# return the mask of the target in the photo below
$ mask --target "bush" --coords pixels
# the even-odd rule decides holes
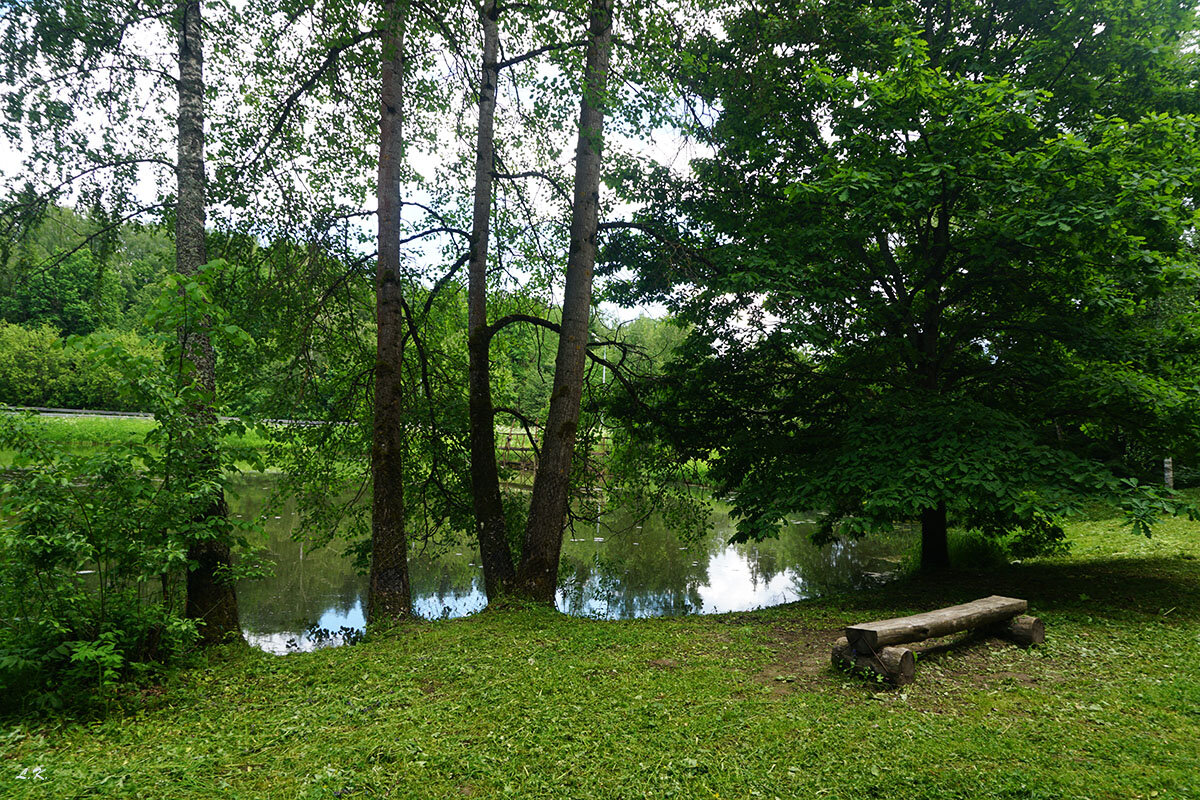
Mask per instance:
[[[977,531],[950,530],[947,542],[951,563],[959,568],[979,569],[1006,564],[1011,560],[1010,554],[1003,540],[987,536]]]
[[[48,325],[28,329],[21,326],[0,321],[0,402],[11,405],[47,405],[58,402],[62,395],[62,388],[69,379],[70,367],[57,331]]]
[[[91,696],[129,673],[135,664],[166,663],[180,656],[196,639],[195,623],[179,618],[170,578],[187,568],[186,539],[171,521],[188,499],[186,490],[166,490],[144,466],[154,461],[144,444],[116,444],[97,454],[74,455],[40,435],[35,422],[25,416],[0,416],[0,447],[15,450],[14,468],[0,491],[0,685],[1,702],[10,706],[61,706],[67,698]]]
[[[10,472],[0,487],[0,708],[53,707],[102,695],[118,680],[174,661],[197,641],[196,622],[183,618],[182,577],[198,565],[187,556],[193,544],[215,540],[231,547],[246,547],[245,533],[258,527],[211,512],[233,467],[231,454],[220,449],[221,439],[241,426],[196,418],[198,409],[211,409],[211,394],[194,378],[175,331],[198,318],[212,321],[212,338],[232,347],[245,339],[244,331],[222,323],[222,312],[207,298],[217,267],[209,264],[197,278],[170,282],[155,312],[162,332],[153,346],[134,352],[120,334],[99,334],[74,342],[66,352],[97,369],[112,369],[134,402],[155,414],[156,424],[140,441],[111,443],[99,453],[78,454],[47,438],[30,415],[0,414],[0,448],[15,451]],[[215,578],[228,581],[261,572],[254,558],[244,558],[236,571],[227,568]]]
[[[0,321],[0,404],[123,411],[140,410],[138,401],[129,393],[125,376],[108,361],[93,356],[94,346],[101,341],[117,344],[129,353],[151,358],[157,358],[159,349],[155,343],[132,332],[103,332],[62,341],[57,330],[47,325],[31,328]]]
[[[1008,563],[1012,560],[1065,553],[1068,548],[1065,538],[1065,532],[1060,522],[1050,517],[1035,516],[1023,527],[1010,530],[994,529],[984,530],[970,529],[966,530],[952,529],[948,536],[948,546],[951,563],[958,567],[979,569]]]

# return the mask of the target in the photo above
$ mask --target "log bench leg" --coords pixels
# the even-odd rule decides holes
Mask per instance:
[[[915,677],[915,659],[911,650],[903,647],[881,647],[874,655],[857,653],[850,647],[847,637],[841,637],[834,645],[831,659],[834,666],[841,669],[863,672],[881,676],[896,686],[900,686],[912,683]]]
[[[1044,623],[1037,617],[1025,615],[1015,617],[994,629],[995,635],[1009,640],[1022,647],[1029,647],[1043,644],[1045,640],[1045,634]]]

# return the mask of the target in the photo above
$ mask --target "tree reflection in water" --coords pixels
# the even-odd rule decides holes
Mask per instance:
[[[802,521],[789,525],[777,539],[742,545],[728,545],[734,527],[724,507],[715,509],[709,533],[697,541],[687,542],[652,517],[639,526],[618,514],[608,516],[599,530],[567,536],[563,549],[558,607],[572,615],[612,619],[739,611],[793,601],[832,590],[853,589],[879,580],[896,571],[917,544],[914,529],[901,529],[891,535],[815,547],[807,538],[814,525]],[[314,549],[293,538],[298,522],[295,507],[287,504],[267,520],[268,548],[277,562],[273,578],[244,582],[237,586],[243,624],[248,641],[274,653],[340,643],[337,635],[325,639],[310,634],[315,628],[335,632],[342,628],[362,629],[365,579],[356,573],[338,543]],[[414,554],[410,566],[415,612],[431,619],[465,616],[483,609],[485,602],[479,557],[472,547],[460,546],[448,552]],[[270,489],[269,482],[247,482],[233,502],[233,512],[248,515],[260,512]]]

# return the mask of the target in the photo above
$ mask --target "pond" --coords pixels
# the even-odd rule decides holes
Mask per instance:
[[[865,587],[892,577],[918,541],[913,530],[816,547],[809,540],[814,522],[798,517],[775,540],[730,546],[733,525],[726,506],[718,504],[711,517],[711,531],[698,541],[686,542],[654,516],[638,526],[616,513],[585,530],[570,531],[564,540],[557,605],[564,613],[601,619],[615,619],[740,611],[786,603],[831,591]],[[266,520],[267,546],[276,565],[273,578],[239,583],[238,590],[241,619],[247,641],[269,652],[282,653],[340,643],[339,630],[363,628],[366,581],[356,570],[338,542],[317,549],[304,544],[295,507],[289,503]],[[479,611],[486,605],[478,550],[463,539],[463,544],[435,553],[416,553],[409,561],[415,613],[430,619],[459,617]],[[272,485],[267,477],[245,479],[231,501],[231,512],[248,516],[261,512]]]

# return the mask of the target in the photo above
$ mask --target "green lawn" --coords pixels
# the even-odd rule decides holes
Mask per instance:
[[[57,416],[43,415],[35,418],[46,438],[52,441],[69,445],[73,452],[85,453],[113,444],[133,444],[141,441],[144,437],[157,423],[153,419],[132,417],[84,416]],[[224,441],[228,446],[265,452],[268,441],[251,429],[243,435],[226,437]],[[14,454],[11,450],[0,449],[0,468],[10,465]]]
[[[1150,541],[1133,537],[1109,519],[1074,526],[1071,555],[933,581],[915,580],[864,594],[717,617],[611,622],[572,619],[544,610],[490,612],[458,621],[411,624],[354,647],[279,657],[229,647],[159,688],[126,690],[105,719],[28,719],[0,724],[0,797],[284,798],[626,797],[769,798],[1200,798],[1200,524],[1171,520]],[[945,605],[992,593],[1026,596],[1047,625],[1047,645],[1027,652],[995,640],[975,640],[918,661],[917,683],[896,691],[832,671],[828,649],[841,625]]]

